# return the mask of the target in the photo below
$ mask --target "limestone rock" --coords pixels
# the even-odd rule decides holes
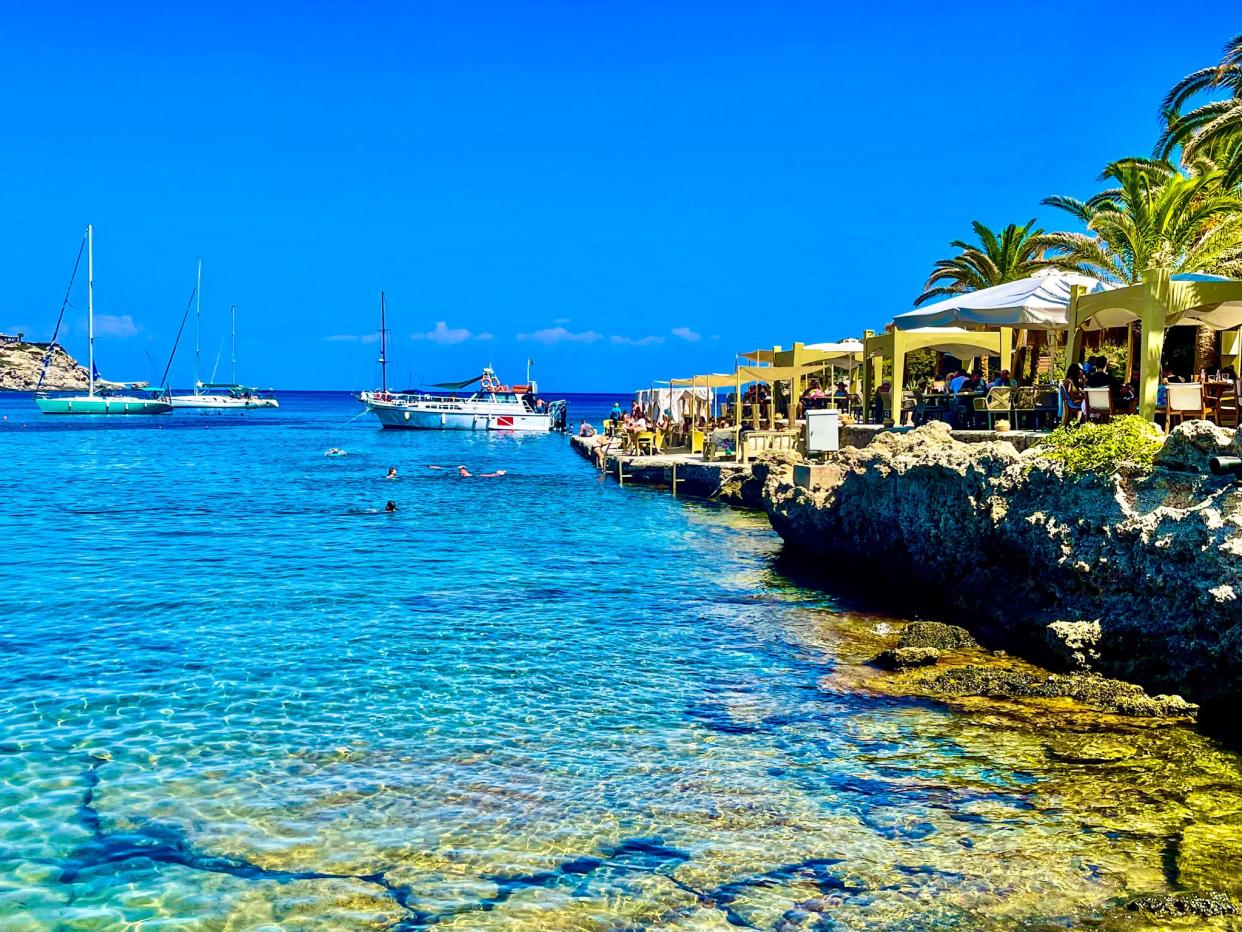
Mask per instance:
[[[936,673],[923,680],[922,684],[931,694],[941,696],[979,696],[1008,699],[1044,699],[1067,698],[1099,710],[1133,717],[1195,717],[1199,708],[1177,696],[1149,696],[1139,686],[1094,675],[1072,674],[1068,675],[1046,674],[968,665]]]
[[[879,668],[889,670],[898,670],[935,664],[940,657],[940,651],[930,647],[898,647],[883,650],[870,659],[868,663]]]
[[[902,630],[898,643],[898,648],[932,648],[938,651],[965,648],[975,648],[979,646],[971,634],[962,627],[936,622],[914,622],[909,624]]]
[[[1083,672],[1093,669],[1100,657],[1097,647],[1102,635],[1101,627],[1098,621],[1059,621],[1049,624],[1045,629],[1045,641],[1052,659],[1064,669]]]
[[[34,391],[39,384],[39,378],[47,348],[46,344],[26,343],[0,344],[0,390],[19,391]],[[41,387],[47,390],[86,390],[90,376],[85,368],[58,345],[53,348],[47,372]]]
[[[847,448],[830,457],[840,479],[810,488],[769,480],[762,489],[763,506],[790,552],[881,596],[913,602],[916,610],[972,620],[971,627],[985,627],[997,647],[1028,653],[1046,652],[1047,626],[1059,621],[1099,620],[1100,635],[1080,630],[1061,642],[1077,668],[1077,658],[1108,676],[1139,682],[1153,693],[1174,693],[1227,710],[1242,703],[1242,616],[1237,595],[1242,593],[1242,482],[1227,484],[1198,470],[1232,433],[1193,422],[1178,428],[1154,471],[1127,475],[1074,474],[1004,442],[960,443],[943,424],[933,423],[909,432],[881,432],[865,448]],[[941,642],[908,640],[898,645],[943,648]]]
[[[1215,455],[1229,452],[1234,439],[1232,431],[1220,428],[1210,422],[1202,420],[1180,422],[1171,432],[1164,445],[1155,457],[1155,464],[1160,468],[1177,471],[1208,473],[1208,460]]]

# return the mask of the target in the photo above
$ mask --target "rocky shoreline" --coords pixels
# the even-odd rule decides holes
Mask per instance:
[[[35,391],[39,384],[39,378],[48,344],[23,342],[0,343],[0,391]],[[88,387],[89,371],[57,344],[53,349],[47,373],[41,388],[52,391],[84,390]]]
[[[809,488],[793,484],[791,459],[757,464],[748,488],[735,490],[737,501],[759,502],[795,557],[827,576],[845,576],[877,597],[900,593],[924,615],[960,623],[987,645],[1015,650],[1069,674],[1056,680],[955,673],[930,683],[943,694],[1068,696],[1091,703],[1105,677],[1139,684],[1156,694],[1176,693],[1204,706],[1205,715],[1223,716],[1242,696],[1242,622],[1237,597],[1242,585],[1242,489],[1207,472],[1208,457],[1242,447],[1233,434],[1203,421],[1177,427],[1149,472],[1122,469],[1117,475],[1070,474],[1032,450],[1022,454],[1005,442],[966,444],[953,440],[946,425],[933,423],[908,433],[884,433],[866,448],[842,450]],[[1173,696],[1122,695],[1113,687],[1105,690],[1137,714],[1193,715],[1194,706]],[[891,667],[930,663],[928,657],[884,658]]]

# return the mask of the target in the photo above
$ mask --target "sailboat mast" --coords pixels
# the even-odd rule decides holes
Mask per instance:
[[[236,305],[231,306],[231,336],[232,340],[231,345],[231,384],[237,385],[236,372]]]
[[[94,396],[95,392],[94,336],[93,317],[93,229],[92,225],[88,224],[87,231],[88,275],[88,316],[89,380],[88,396]]]
[[[379,361],[381,365],[381,389],[383,393],[387,394],[386,368],[387,364],[386,353],[386,302],[385,293],[381,290],[381,353]]]
[[[196,291],[196,333],[195,356],[195,374],[194,395],[200,394],[201,379],[200,370],[200,355],[201,349],[200,345],[201,329],[201,278],[202,264],[200,259],[197,266]]]

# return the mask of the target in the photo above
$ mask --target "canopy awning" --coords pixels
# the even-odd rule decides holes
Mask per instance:
[[[769,382],[786,381],[800,378],[805,375],[821,371],[824,366],[817,364],[797,366],[739,366],[735,373],[734,380],[744,382]]]
[[[1047,271],[1023,279],[960,295],[896,316],[892,324],[900,330],[961,325],[995,328],[1006,327],[1033,330],[1063,330],[1069,327],[1068,310],[1072,286],[1080,286],[1090,295],[1115,287],[1089,276],[1073,272]]]
[[[774,362],[775,352],[770,349],[758,349],[747,353],[740,354],[741,358],[757,363],[766,363],[770,364]]]
[[[677,378],[670,380],[670,385],[678,387],[692,387],[717,388],[735,386],[736,380],[733,374],[721,374],[717,373],[683,378]]]
[[[430,386],[432,388],[450,390],[458,390],[463,389],[479,381],[483,378],[483,373],[470,379],[461,382],[435,383]]]
[[[896,339],[900,337],[904,353],[927,349],[947,354],[960,359],[986,355],[1000,355],[1002,347],[1000,331],[969,331],[963,328],[943,327],[926,327],[915,329],[889,332],[870,337],[866,341],[866,351],[868,358],[892,356]]]
[[[1205,326],[1219,331],[1242,326],[1242,281],[1202,274],[1185,273],[1169,276],[1169,293],[1165,302],[1165,326]],[[1140,284],[1080,298],[1077,307],[1077,318],[1081,329],[1092,331],[1126,326],[1142,318],[1144,286]]]

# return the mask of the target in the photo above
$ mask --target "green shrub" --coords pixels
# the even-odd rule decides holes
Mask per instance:
[[[1073,427],[1057,429],[1037,448],[1040,456],[1062,464],[1071,472],[1092,472],[1110,474],[1116,471],[1121,463],[1130,462],[1148,470],[1152,469],[1154,454],[1163,446],[1162,434],[1154,424],[1139,416],[1129,415],[1116,417],[1108,424],[1088,423]]]

